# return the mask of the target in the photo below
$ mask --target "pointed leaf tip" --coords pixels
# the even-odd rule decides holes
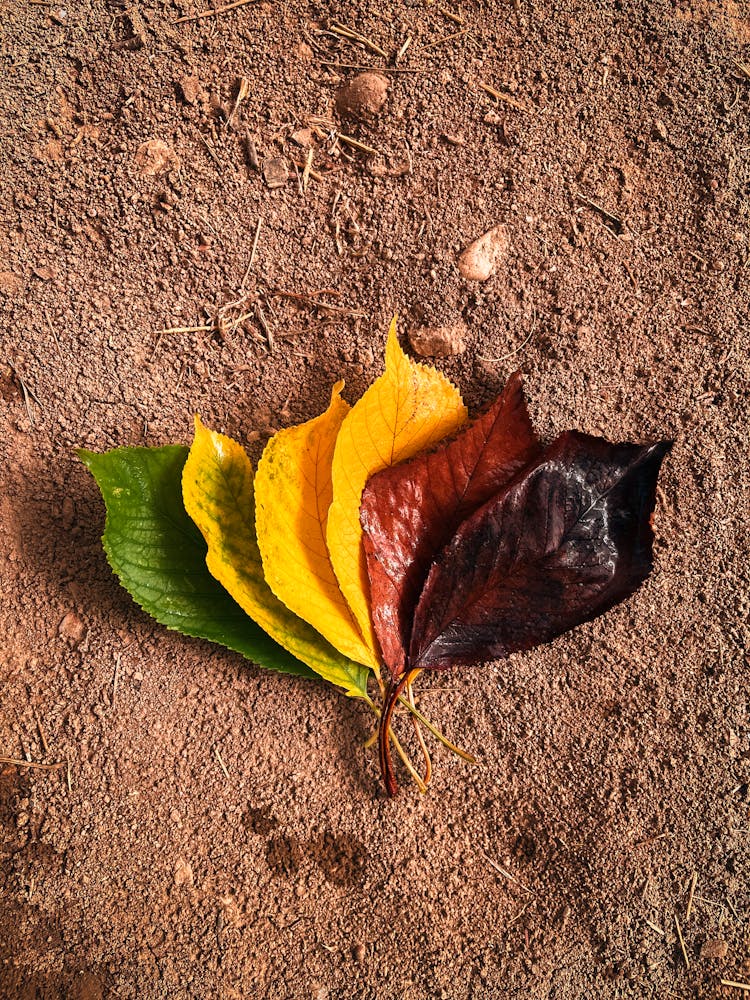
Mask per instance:
[[[456,388],[437,369],[413,362],[405,354],[398,343],[395,318],[391,323],[386,344],[384,373],[369,388],[344,419],[335,446],[332,469],[333,498],[329,513],[326,537],[333,567],[341,589],[368,644],[377,648],[370,616],[370,598],[359,514],[362,492],[369,477],[376,472],[431,446],[458,428],[466,420],[466,409]]]
[[[451,538],[462,521],[509,482],[542,448],[533,430],[524,399],[520,372],[515,373],[492,405],[448,443],[373,475],[364,489],[360,511],[372,604],[373,622],[386,664],[395,678],[405,670],[414,610],[433,558]]]
[[[566,432],[506,488],[467,518],[433,563],[415,613],[410,649],[410,664],[413,668],[440,669],[501,658],[550,640],[581,623],[597,617],[633,593],[651,571],[653,531],[650,524],[659,467],[671,444],[665,441],[652,445],[615,444],[577,432]]]

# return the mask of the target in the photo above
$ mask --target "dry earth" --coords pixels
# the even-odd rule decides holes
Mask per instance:
[[[11,998],[499,998],[741,997],[750,977],[748,633],[748,363],[750,15],[746,2],[521,0],[509,3],[254,2],[196,20],[202,1],[3,0],[0,24],[0,309],[0,572],[2,640],[0,754],[63,767],[55,771],[0,764],[0,996]],[[379,372],[387,321],[398,311],[404,340],[422,325],[463,325],[464,352],[437,361],[476,411],[521,366],[535,422],[547,440],[568,426],[625,440],[675,439],[659,487],[655,572],[629,602],[545,647],[484,668],[423,683],[420,703],[448,734],[477,752],[475,768],[436,752],[436,775],[428,795],[381,796],[364,710],[319,685],[265,673],[231,653],[162,630],[138,611],[110,573],[100,545],[104,506],[73,449],[190,441],[192,414],[246,442],[255,458],[271,430],[318,414],[339,376],[353,401]],[[372,122],[340,121],[334,100],[357,66],[383,67],[391,84]],[[456,268],[460,251],[492,226],[505,225],[508,246],[486,282],[467,281]],[[249,137],[267,174],[289,174],[276,189],[253,166]],[[383,56],[336,24],[382,48]]]

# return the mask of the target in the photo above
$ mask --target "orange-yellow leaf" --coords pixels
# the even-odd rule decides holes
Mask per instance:
[[[369,593],[359,513],[362,492],[368,478],[379,470],[408,458],[457,430],[466,419],[467,412],[457,389],[437,369],[410,361],[397,342],[395,318],[389,330],[384,374],[375,381],[344,419],[335,446],[332,471],[333,499],[328,517],[327,540],[330,557],[341,589],[368,643],[375,644],[369,609]]]
[[[344,382],[338,382],[333,389],[330,406],[324,414],[301,425],[281,430],[266,445],[255,475],[256,531],[266,581],[277,598],[321,633],[332,645],[349,658],[377,669],[378,661],[374,648],[367,645],[349,607],[340,590],[330,559],[326,542],[326,528],[332,496],[331,469],[335,443],[340,427],[350,408],[340,395]]]

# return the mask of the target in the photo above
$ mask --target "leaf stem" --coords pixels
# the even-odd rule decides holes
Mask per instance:
[[[399,756],[404,764],[408,772],[416,784],[420,792],[424,794],[427,790],[427,782],[422,779],[412,763],[410,759],[400,743],[394,732],[391,729],[388,736],[393,743]]]
[[[402,696],[399,696],[398,701],[421,723],[431,732],[434,737],[450,751],[469,763],[474,764],[478,763],[473,755],[457,746],[447,739],[415,706]]]
[[[392,677],[389,681],[379,725],[379,757],[381,772],[388,796],[392,797],[396,795],[398,788],[394,772],[390,748],[391,732],[391,721],[396,703],[404,688],[408,683],[414,671],[408,671],[397,679]]]
[[[425,787],[429,785],[432,777],[432,764],[429,752],[424,740],[421,728],[416,716],[412,715],[411,718],[416,736],[422,753],[425,764],[425,771],[423,780]],[[414,695],[411,682],[408,682],[405,689],[407,694],[409,708],[415,708]]]

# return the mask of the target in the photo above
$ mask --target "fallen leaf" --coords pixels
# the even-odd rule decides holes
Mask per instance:
[[[651,570],[652,531],[650,517],[654,507],[657,472],[670,445],[667,441],[651,445],[614,444],[574,431],[561,435],[523,474],[466,520],[432,566],[416,609],[410,648],[410,668],[441,669],[507,657],[511,653],[547,642],[578,624],[593,619],[633,593]]]
[[[344,382],[338,382],[333,389],[330,406],[324,414],[299,426],[281,430],[269,440],[258,466],[255,479],[256,527],[265,578],[275,595],[292,611],[310,624],[347,657],[377,669],[378,657],[373,647],[367,644],[339,587],[326,544],[326,530],[332,495],[331,471],[334,447],[341,424],[350,408],[340,395]]]
[[[412,617],[433,557],[450,539],[462,521],[509,482],[518,471],[537,456],[541,447],[531,425],[524,399],[521,373],[515,373],[493,405],[449,443],[372,476],[363,493],[360,512],[370,586],[373,623],[385,661],[394,678],[403,672],[410,639]]]
[[[265,580],[255,532],[253,469],[248,457],[240,445],[227,436],[208,430],[196,416],[195,436],[183,473],[183,495],[185,508],[200,530],[208,546],[206,563],[210,572],[254,621],[277,642],[326,680],[343,688],[348,695],[367,698],[368,669],[347,659],[336,650],[309,625],[300,619],[275,597]]]
[[[466,409],[456,388],[437,370],[411,361],[398,345],[395,318],[390,327],[386,349],[385,371],[362,396],[343,421],[335,446],[332,469],[333,499],[328,515],[327,542],[332,564],[341,589],[369,646],[375,644],[370,615],[370,602],[359,512],[362,493],[367,479],[378,471],[412,456],[457,430],[466,419]]]
[[[316,676],[309,668],[276,643],[247,615],[208,571],[206,564],[206,543],[185,510],[181,490],[181,476],[189,450],[179,445],[156,448],[119,448],[100,455],[84,450],[77,452],[94,477],[104,499],[107,513],[103,544],[109,562],[120,581],[139,606],[161,624],[185,634],[221,644],[270,669],[307,677]]]
[[[390,795],[397,791],[390,754],[390,721],[397,697],[417,671],[475,665],[547,642],[579,624],[593,619],[633,593],[650,572],[653,535],[651,524],[658,470],[670,445],[669,441],[647,446],[616,444],[575,432],[566,432],[498,494],[469,516],[432,564],[414,615],[407,670],[390,682],[380,722],[379,742],[381,770]]]

